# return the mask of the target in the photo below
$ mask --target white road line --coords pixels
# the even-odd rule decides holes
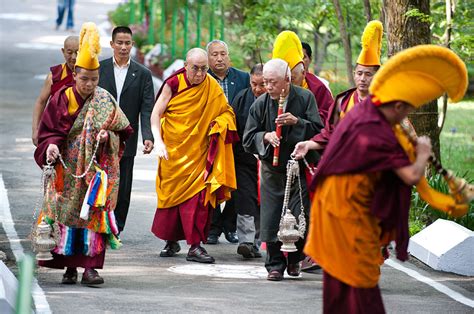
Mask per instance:
[[[386,259],[385,264],[400,271],[405,273],[413,278],[430,286],[449,297],[458,302],[466,305],[474,309],[474,300],[470,299],[459,293],[438,282],[437,282],[432,279],[425,276],[414,270],[408,268],[402,265],[398,262],[391,259]]]
[[[10,206],[6,190],[1,172],[0,175],[0,222],[2,225],[8,239],[9,239],[10,247],[17,261],[21,260],[25,254],[19,238],[14,226],[14,222],[11,215]],[[36,313],[52,313],[50,307],[43,290],[39,285],[35,277],[33,283],[32,294],[36,309]]]

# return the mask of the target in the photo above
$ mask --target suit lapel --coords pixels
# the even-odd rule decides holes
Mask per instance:
[[[130,85],[136,78],[137,76],[136,72],[138,71],[138,68],[134,63],[131,59],[129,68],[127,72],[127,73],[122,90],[122,94],[121,92],[122,95]]]
[[[115,81],[113,64],[113,60],[111,57],[104,65],[104,69],[102,73],[105,77],[103,80],[104,84],[104,88],[110,92],[115,99],[117,98],[116,82]]]

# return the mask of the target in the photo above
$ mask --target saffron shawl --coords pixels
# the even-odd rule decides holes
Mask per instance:
[[[230,199],[230,192],[236,188],[236,184],[232,146],[236,130],[235,115],[217,81],[208,74],[201,84],[179,88],[179,92],[171,98],[162,119],[162,137],[168,151],[169,160],[160,159],[156,180],[156,187],[158,198],[158,209],[169,208],[180,204],[206,189],[205,205],[210,203],[214,208],[218,202]],[[185,72],[176,73],[181,84],[187,84],[184,79]]]

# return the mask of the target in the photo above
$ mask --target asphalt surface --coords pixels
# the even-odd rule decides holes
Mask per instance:
[[[301,278],[272,282],[267,281],[262,259],[244,260],[236,253],[237,246],[230,244],[222,237],[218,245],[206,245],[207,251],[217,259],[213,266],[184,261],[188,247],[182,242],[182,250],[177,257],[159,258],[159,252],[165,243],[151,235],[150,229],[156,204],[154,185],[154,173],[157,164],[156,155],[144,156],[138,152],[135,164],[135,176],[130,213],[125,230],[121,235],[123,248],[117,251],[107,250],[105,268],[100,272],[106,283],[98,289],[79,285],[65,286],[60,284],[62,270],[37,269],[37,279],[46,296],[49,308],[56,313],[137,313],[141,312],[168,313],[320,313],[322,308],[322,273],[303,274]],[[32,0],[14,1],[0,0],[0,177],[4,182],[15,227],[25,252],[32,252],[27,237],[31,226],[34,204],[40,193],[40,170],[32,159],[34,148],[30,141],[32,108],[50,66],[62,62],[60,50],[63,38],[69,34],[63,30],[54,31],[55,0]],[[390,266],[384,264],[380,284],[386,309],[390,313],[472,313],[474,309],[459,302],[450,297]],[[414,259],[404,265],[460,294],[472,302],[474,298],[474,278],[434,271]],[[115,7],[118,1],[76,0],[76,33],[82,22],[93,21],[105,29],[106,13]],[[0,249],[7,253],[8,259],[6,263],[14,273],[18,271],[8,237],[0,222]],[[102,58],[111,56],[111,50],[104,47]]]

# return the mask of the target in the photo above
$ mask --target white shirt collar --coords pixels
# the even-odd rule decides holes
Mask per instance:
[[[131,58],[129,58],[127,62],[124,66],[120,66],[117,62],[114,56],[113,57],[113,62],[114,66],[118,67],[119,68],[127,68],[129,67]]]

